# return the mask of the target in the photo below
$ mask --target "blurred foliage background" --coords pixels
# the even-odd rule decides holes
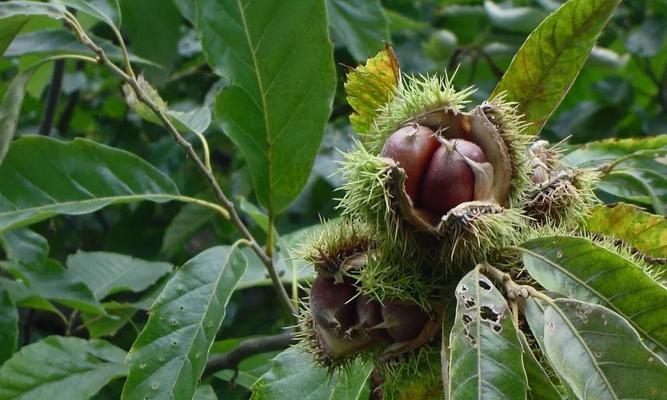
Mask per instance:
[[[335,209],[339,177],[335,175],[336,162],[341,158],[337,150],[350,148],[353,138],[348,119],[349,110],[342,89],[346,71],[376,53],[387,42],[395,47],[405,74],[456,73],[455,82],[459,88],[475,85],[478,89],[472,100],[476,103],[486,99],[530,31],[561,3],[556,0],[483,1],[479,0],[327,0],[338,80],[338,90],[327,130],[310,178],[302,194],[278,220],[276,229],[287,241],[290,233],[336,215]],[[541,135],[552,142],[567,140],[574,144],[615,137],[651,136],[667,132],[667,0],[635,0],[623,2],[568,95]],[[43,67],[30,82],[19,125],[19,134],[45,134],[60,138],[85,137],[134,152],[171,176],[184,194],[208,196],[205,182],[165,130],[138,117],[127,106],[118,80],[103,69],[70,60]],[[62,260],[78,250],[104,250],[178,264],[216,243],[231,243],[238,237],[235,228],[210,212],[190,205],[141,203],[137,205],[112,207],[92,215],[79,217],[59,217],[33,227],[48,239],[52,257]],[[216,93],[227,84],[211,72],[202,53],[191,0],[123,0],[119,2],[122,18],[121,28],[139,69],[176,111],[205,106],[212,108]],[[81,51],[74,36],[58,22],[44,18],[30,21],[0,59],[0,95],[5,91],[13,76],[44,55]],[[278,332],[290,323],[270,287],[260,285],[234,293],[221,332],[226,339]],[[263,238],[261,210],[257,208],[247,168],[241,155],[215,122],[204,132],[211,146],[214,168],[225,189],[238,203],[259,241]],[[260,373],[268,354],[246,360],[234,386],[226,381],[234,374],[220,373],[215,389],[227,399],[246,398],[249,393],[243,388],[244,374]],[[113,34],[102,24],[84,15],[78,16],[97,37],[113,42]],[[133,340],[137,326],[127,324],[114,339],[126,348]],[[33,333],[32,341],[50,333],[62,333],[57,321]],[[239,341],[235,339],[217,342],[213,351],[223,351]],[[45,111],[48,103],[58,99],[52,123]],[[118,13],[104,0],[92,1],[110,13]],[[279,262],[292,262],[286,251]],[[263,274],[263,267],[257,263],[257,274]]]

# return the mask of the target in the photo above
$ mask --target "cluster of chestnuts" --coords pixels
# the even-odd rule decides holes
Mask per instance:
[[[348,99],[355,112],[351,117],[352,125],[362,139],[357,148],[347,153],[341,168],[344,194],[340,201],[341,220],[330,224],[322,235],[306,245],[305,258],[313,263],[317,274],[310,289],[301,321],[304,343],[319,364],[335,368],[362,353],[372,359],[380,373],[385,398],[410,398],[410,390],[427,387],[435,393],[441,385],[439,372],[422,368],[424,359],[439,358],[440,334],[446,305],[453,296],[451,285],[477,262],[495,257],[499,248],[517,243],[541,225],[555,221],[562,227],[577,218],[576,210],[586,208],[593,200],[590,178],[579,171],[564,168],[556,151],[524,134],[525,127],[515,105],[497,96],[469,111],[462,111],[472,90],[455,91],[450,79],[434,77],[401,77],[397,61],[391,49],[387,48],[350,73],[346,85]],[[408,376],[396,376],[397,371],[407,371]],[[418,384],[404,386],[405,378]]]

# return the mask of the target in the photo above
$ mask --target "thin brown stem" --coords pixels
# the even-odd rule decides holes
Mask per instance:
[[[231,221],[239,231],[242,237],[246,240],[265,266],[280,299],[294,317],[297,311],[290,300],[289,296],[277,273],[270,253],[265,252],[249,231],[236,210],[234,203],[228,199],[214,176],[212,171],[208,169],[205,163],[198,155],[191,144],[180,134],[163,109],[158,106],[142,89],[137,78],[115,65],[108,57],[102,48],[93,42],[81,27],[72,15],[67,20],[76,32],[80,41],[96,54],[98,63],[106,67],[134,90],[138,100],[147,106],[154,112],[177,143],[181,146],[200,172],[206,179],[211,187],[218,202],[227,212]]]
[[[531,286],[518,284],[514,282],[509,274],[494,267],[487,263],[482,263],[478,265],[480,272],[501,284],[504,288],[510,301],[515,301],[520,298],[534,297],[552,303],[552,299],[543,293],[540,292]]]

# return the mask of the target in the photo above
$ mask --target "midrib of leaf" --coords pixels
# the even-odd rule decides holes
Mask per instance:
[[[478,345],[476,346],[477,360],[478,369],[477,373],[478,377],[478,400],[482,400],[482,382],[483,378],[481,368],[482,370],[482,353],[481,349],[482,345],[481,336],[481,301],[480,288],[479,284],[473,286],[477,289],[475,290],[476,300],[476,330]],[[480,278],[478,269],[475,269],[475,281],[478,282]]]
[[[580,25],[579,29],[574,30],[572,36],[571,34],[566,42],[566,46],[561,46],[555,58],[556,61],[548,64],[548,68],[540,74],[538,83],[540,82],[531,93],[529,99],[532,99],[537,91],[537,87],[542,87],[546,76],[548,76],[558,63],[564,53],[563,48],[568,49],[573,49],[572,45],[582,32],[588,30],[595,17],[603,7],[604,3],[599,3],[598,6],[585,23]],[[577,7],[579,3],[574,1],[572,12],[571,11],[573,27],[575,25],[575,21]],[[551,37],[555,44],[555,39],[556,29],[559,19],[556,19],[552,27]],[[522,58],[524,65],[527,63],[525,51]],[[583,63],[577,72],[577,76],[583,66]],[[527,100],[524,104],[530,104],[531,100]],[[542,36],[539,30],[540,34],[540,39],[538,45],[542,40]],[[540,51],[540,58],[542,53]]]
[[[166,194],[135,194],[131,195],[97,197],[83,200],[79,200],[51,203],[46,205],[24,208],[19,208],[9,211],[0,212],[0,217],[6,216],[19,213],[29,212],[50,211],[54,208],[99,202],[111,201],[128,201],[136,199],[159,200],[163,199],[180,201],[186,203],[191,203],[207,207],[226,214],[226,212],[219,205],[203,200],[186,196]]]
[[[265,143],[267,147],[268,185],[269,184],[268,202],[267,207],[270,227],[272,224],[274,214],[273,199],[273,190],[274,186],[273,177],[272,154],[272,142],[271,138],[267,104],[266,98],[263,85],[263,81],[259,70],[259,66],[256,55],[256,49],[253,44],[251,39],[244,8],[240,0],[237,0],[236,2],[240,12],[244,33],[251,54],[253,65],[253,71],[256,77],[258,85],[259,93],[262,109],[263,120],[265,132]]]
[[[205,319],[208,314],[212,299],[216,297],[217,288],[228,265],[228,262],[236,249],[237,249],[238,245],[233,245],[229,250],[228,254],[223,263],[223,269],[219,273],[214,283],[213,288],[206,304],[206,311],[202,315],[191,341],[188,346],[186,355],[180,364],[176,375],[179,376],[192,349],[196,337],[202,326]],[[170,393],[173,394],[177,379],[174,379],[170,389]],[[211,342],[206,352],[207,357],[213,342]],[[225,312],[223,307],[223,313]]]
[[[541,260],[560,271],[584,287],[599,298],[605,301],[605,305],[618,314],[626,317],[632,326],[659,347],[665,351],[667,351],[667,347],[662,344],[651,336],[649,332],[645,331],[642,327],[639,326],[631,319],[633,316],[627,314],[615,306],[611,301],[589,285],[559,265],[553,262],[547,258],[539,254],[522,247],[519,247],[520,250],[531,255],[532,256]],[[624,258],[619,255],[624,261],[632,262]]]
[[[593,353],[590,349],[586,343],[583,338],[571,323],[569,319],[564,315],[559,307],[558,307],[556,302],[551,301],[549,305],[554,309],[565,322],[572,333],[584,349],[587,355],[594,367],[601,377],[608,391],[612,396],[614,400],[619,400],[618,396],[614,391],[609,382],[606,376],[600,368],[597,362]]]

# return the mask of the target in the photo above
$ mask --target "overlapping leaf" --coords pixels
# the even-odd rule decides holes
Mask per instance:
[[[0,368],[0,399],[43,400],[43,399],[58,400],[89,399],[111,380],[124,376],[128,370],[124,363],[125,351],[102,340],[93,340],[87,341],[79,338],[52,336],[23,348]]]
[[[246,268],[246,262],[239,250],[235,247],[215,247],[201,253],[187,262],[168,283],[151,308],[149,320],[130,350],[127,359],[130,365],[130,372],[123,390],[122,399],[133,399],[192,398],[204,368],[210,348],[224,317],[227,303],[230,297]]]
[[[359,134],[364,134],[369,130],[379,108],[386,104],[394,95],[400,82],[400,71],[397,57],[391,47],[387,47],[372,58],[368,59],[365,65],[361,65],[357,67],[347,75],[347,80],[345,84],[345,90],[348,102],[355,112],[349,117],[353,128]]]
[[[329,40],[324,0],[305,2],[298,0],[266,0],[259,2],[247,0],[226,1],[218,0],[199,0],[197,4],[197,25],[208,62],[216,73],[230,79],[231,84],[219,94],[216,106],[217,115],[224,130],[240,149],[247,162],[259,202],[273,215],[285,209],[299,193],[306,182],[329,116],[335,87],[335,76],[331,44]]]
[[[0,235],[0,240],[7,256],[8,260],[16,263],[21,262],[29,264],[41,264],[45,262],[49,252],[49,246],[47,240],[42,236],[28,229],[17,229]]]
[[[667,327],[664,323],[667,318],[667,289],[652,279],[637,265],[631,260],[623,257],[584,238],[558,236],[536,239],[522,244],[524,266],[533,278],[545,288],[580,300],[602,304],[627,319],[648,342],[662,353],[667,352]]]
[[[574,300],[559,299],[548,305],[544,315],[544,350],[551,364],[578,397],[582,399],[596,398],[601,399],[662,399],[667,391],[667,365],[655,354],[645,347],[636,331],[622,318],[604,307]]]
[[[525,115],[526,122],[530,123],[527,129],[528,133],[537,134],[565,96],[585,62],[600,33],[621,0],[569,0],[547,18],[531,33],[517,53],[507,71],[492,93],[492,97],[505,92],[508,100],[518,102],[520,111]]]
[[[388,28],[388,22],[381,4],[379,0],[326,0],[329,23],[338,37],[339,37],[356,60],[361,61],[374,54],[386,43],[390,40]]]
[[[9,294],[1,285],[0,288],[0,365],[10,358],[16,349],[18,341],[19,325],[18,327],[19,319],[18,311],[12,300],[10,299]]]
[[[521,345],[512,321],[510,310],[505,300],[489,279],[479,273],[477,268],[465,276],[458,284],[456,290],[457,307],[456,317],[450,338],[451,352],[449,366],[450,373],[449,384],[449,399],[454,400],[495,398],[526,399],[527,387],[527,379],[523,364]]]
[[[649,213],[634,205],[620,203],[611,205],[601,205],[593,208],[586,218],[586,227],[588,231],[620,239],[648,256],[659,258],[667,258],[667,220],[663,217]]]

